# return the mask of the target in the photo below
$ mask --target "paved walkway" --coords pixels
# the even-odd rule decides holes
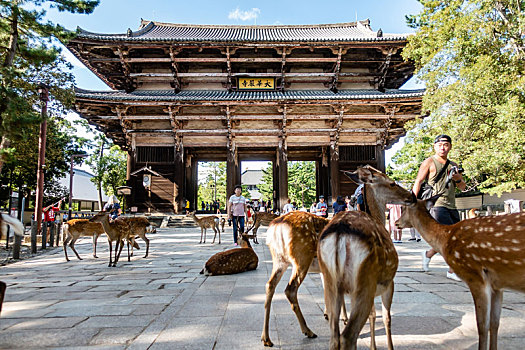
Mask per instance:
[[[66,264],[61,247],[47,254],[0,268],[0,278],[9,284],[0,321],[0,349],[23,348],[172,349],[262,349],[261,337],[266,283],[272,267],[268,248],[263,243],[255,246],[260,262],[256,271],[230,276],[206,277],[199,273],[205,261],[215,252],[232,247],[231,227],[227,229],[221,245],[209,243],[198,245],[200,230],[193,229],[159,229],[157,234],[151,236],[150,256],[144,260],[142,249],[127,263],[125,256],[115,269],[107,267],[107,245],[104,239],[99,240],[99,259],[91,258],[91,240],[86,238],[75,244],[84,261],[77,261],[71,251],[72,261]],[[471,297],[465,285],[445,278],[446,266],[438,255],[432,260],[430,273],[420,272],[420,252],[427,244],[406,241],[397,245],[400,256],[400,267],[397,274],[393,309],[393,341],[396,349],[477,349],[477,334]],[[296,319],[283,293],[290,269],[279,285],[273,301],[270,334],[276,349],[328,349],[329,327],[323,316],[323,296],[319,275],[311,274],[299,289],[299,302],[309,326],[320,337],[308,340],[301,333]],[[504,298],[499,344],[501,349],[519,349],[525,342],[525,295],[507,292]],[[378,298],[377,346],[386,350],[386,338],[380,315],[381,309]],[[369,332],[366,324],[359,341],[359,349],[367,349],[369,345]]]

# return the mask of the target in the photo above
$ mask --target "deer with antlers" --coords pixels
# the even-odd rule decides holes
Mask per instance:
[[[199,243],[205,243],[206,239],[206,232],[207,228],[211,228],[214,230],[215,234],[213,239],[212,244],[214,243],[218,232],[219,234],[219,245],[221,241],[219,226],[219,218],[216,216],[207,216],[199,218],[195,215],[195,211],[191,212],[187,212],[186,216],[191,217],[196,224],[201,228],[201,238]],[[203,239],[203,234],[204,236],[204,242]]]
[[[522,247],[525,243],[525,213],[519,213],[488,217],[480,217],[464,220],[452,225],[439,224],[428,211],[440,196],[435,196],[425,201],[416,199],[414,195],[411,203],[405,207],[402,215],[397,222],[399,228],[415,227],[428,243],[441,254],[447,263],[468,286],[474,301],[479,340],[478,349],[485,350],[490,343],[490,349],[497,349],[497,337],[502,303],[503,289],[509,289],[525,293],[525,254]]]

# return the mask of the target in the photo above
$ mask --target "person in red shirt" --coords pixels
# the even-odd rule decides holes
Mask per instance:
[[[56,213],[60,211],[61,204],[62,202],[62,198],[59,202],[51,204],[43,209],[44,219],[44,226],[49,227],[54,224],[56,217]],[[49,242],[50,244],[51,239],[50,235],[47,235],[48,244]],[[57,206],[54,205],[56,204]]]

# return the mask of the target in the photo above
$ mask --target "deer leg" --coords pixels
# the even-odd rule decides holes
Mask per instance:
[[[334,282],[329,285],[334,287],[332,288],[324,288],[325,307],[327,311],[330,327],[330,335],[329,350],[340,350],[340,337],[339,322],[339,318],[341,307],[342,301],[344,304],[344,295],[341,291],[337,290],[336,282]]]
[[[394,288],[394,284],[395,283],[391,282],[386,291],[381,295],[382,301],[382,317],[386,332],[388,347],[389,350],[393,350],[393,346],[391,330],[391,306],[393,298]]]
[[[147,238],[145,233],[139,236],[146,242],[146,253],[144,257],[145,259],[148,255],[149,251],[150,240]]]
[[[77,238],[73,238],[75,239],[72,239],[70,244],[69,245],[70,247],[73,251],[79,260],[83,260],[82,259],[79,255],[74,246],[75,242],[76,242]]]
[[[278,261],[277,259],[273,259],[273,268],[271,276],[266,285],[265,311],[263,331],[262,333],[261,340],[264,344],[264,346],[272,347],[273,345],[270,339],[269,332],[269,325],[271,306],[272,299],[276,288],[284,273],[288,267],[289,263],[282,261]]]
[[[491,312],[491,305],[490,298],[491,300],[492,291],[490,285],[484,282],[482,277],[479,278],[483,282],[477,283],[472,283],[469,287],[474,300],[475,307],[476,319],[478,331],[479,340],[478,349],[483,350],[487,349],[488,341],[488,337],[489,323]]]
[[[254,240],[253,238],[253,240],[255,244],[259,244],[257,237],[257,231],[260,225],[260,220],[258,223],[257,221],[253,229]]]
[[[370,350],[376,350],[375,333],[376,313],[375,305],[373,303],[372,306],[369,316],[370,334]]]
[[[212,241],[212,244],[214,244],[217,234],[216,226],[211,227],[213,228],[214,232],[214,237]]]
[[[306,276],[309,267],[311,263],[311,261],[304,268],[300,269],[299,266],[294,266],[292,273],[292,276],[285,290],[285,294],[291,305],[292,309],[296,315],[301,328],[302,333],[306,335],[309,338],[315,338],[318,336],[310,330],[307,325],[303,315],[300,308],[297,298],[297,292],[299,287]]]
[[[116,267],[116,263],[118,262],[121,252],[123,248],[123,244],[124,242],[122,239],[117,241],[120,242],[119,247],[118,255],[116,255],[114,262],[114,267]],[[116,253],[116,250],[115,251]]]
[[[368,279],[359,278],[357,284],[357,290],[351,298],[351,304],[352,308],[348,324],[345,327],[341,335],[341,349],[357,349],[357,340],[360,332],[365,324],[367,319],[370,315],[374,303],[374,299],[376,288],[376,283]]]
[[[343,293],[341,304],[341,313],[340,315],[345,325],[347,324],[348,320],[347,312],[345,304],[344,295]],[[325,302],[325,308],[323,313],[326,320],[329,320],[327,307]],[[326,291],[325,287],[324,276],[322,273],[320,275],[323,288]]]
[[[131,255],[130,254],[130,242],[131,241],[127,240],[127,244],[128,256],[128,262],[130,262],[130,258],[132,254],[133,252],[133,247],[131,247]]]
[[[497,350],[497,340],[499,324],[501,312],[501,307],[503,294],[503,290],[493,290],[491,297],[490,320],[490,350]]]
[[[108,237],[109,249],[109,263],[108,267],[112,267],[113,266],[112,263],[112,242]],[[115,251],[117,247],[118,246],[115,246]]]
[[[96,251],[98,236],[99,235],[95,234],[93,236],[93,256],[94,258],[98,258],[97,254],[96,256]]]
[[[66,260],[66,261],[70,261],[67,254],[67,245],[71,239],[71,238],[69,235],[63,243],[63,247]]]

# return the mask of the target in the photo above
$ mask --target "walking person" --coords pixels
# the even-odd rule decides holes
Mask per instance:
[[[389,223],[390,233],[393,234],[393,243],[402,243],[401,236],[402,238],[402,230],[397,228],[396,226],[396,222],[401,216],[401,205],[391,204],[387,204],[387,206],[386,206],[389,211]]]
[[[463,179],[462,175],[458,170],[457,164],[448,159],[448,155],[452,147],[452,141],[450,136],[442,134],[437,136],[434,141],[434,155],[426,159],[421,165],[419,169],[418,174],[412,189],[413,193],[417,196],[421,189],[423,181],[427,180],[429,185],[433,188],[432,195],[442,194],[430,211],[430,213],[435,220],[441,224],[450,225],[454,224],[460,221],[460,215],[456,208],[455,197],[455,187],[465,191],[466,185]],[[430,260],[437,252],[431,248],[430,250],[422,252],[422,263],[424,271],[428,271]],[[446,277],[460,282],[459,277],[449,268]],[[438,176],[446,172],[448,176]],[[445,168],[447,170],[441,171]]]
[[[122,212],[120,204],[118,199],[115,195],[111,195],[108,200],[103,209],[103,211],[105,211],[109,212],[110,216],[110,218],[114,220],[115,219],[119,216],[120,216]]]
[[[345,211],[346,209],[346,204],[342,197],[340,196],[338,196],[336,200],[333,204],[332,206],[334,211],[334,215],[341,211]]]
[[[319,198],[319,202],[317,203],[316,210],[316,214],[317,216],[321,216],[327,218],[328,216],[328,209],[327,204],[323,195],[320,195]]]
[[[233,231],[234,245],[237,246],[238,225],[241,232],[245,232],[244,231],[245,216],[247,212],[247,201],[245,197],[241,195],[242,193],[242,187],[238,184],[234,189],[234,193],[229,199],[227,211],[229,220],[233,220]]]
[[[415,241],[420,242],[421,240],[421,236],[419,232],[414,228],[410,228],[411,239],[410,237],[409,241]]]
[[[287,204],[285,204],[282,210],[283,215],[284,214],[294,211],[294,207],[291,203],[291,201],[289,198],[287,201]]]

